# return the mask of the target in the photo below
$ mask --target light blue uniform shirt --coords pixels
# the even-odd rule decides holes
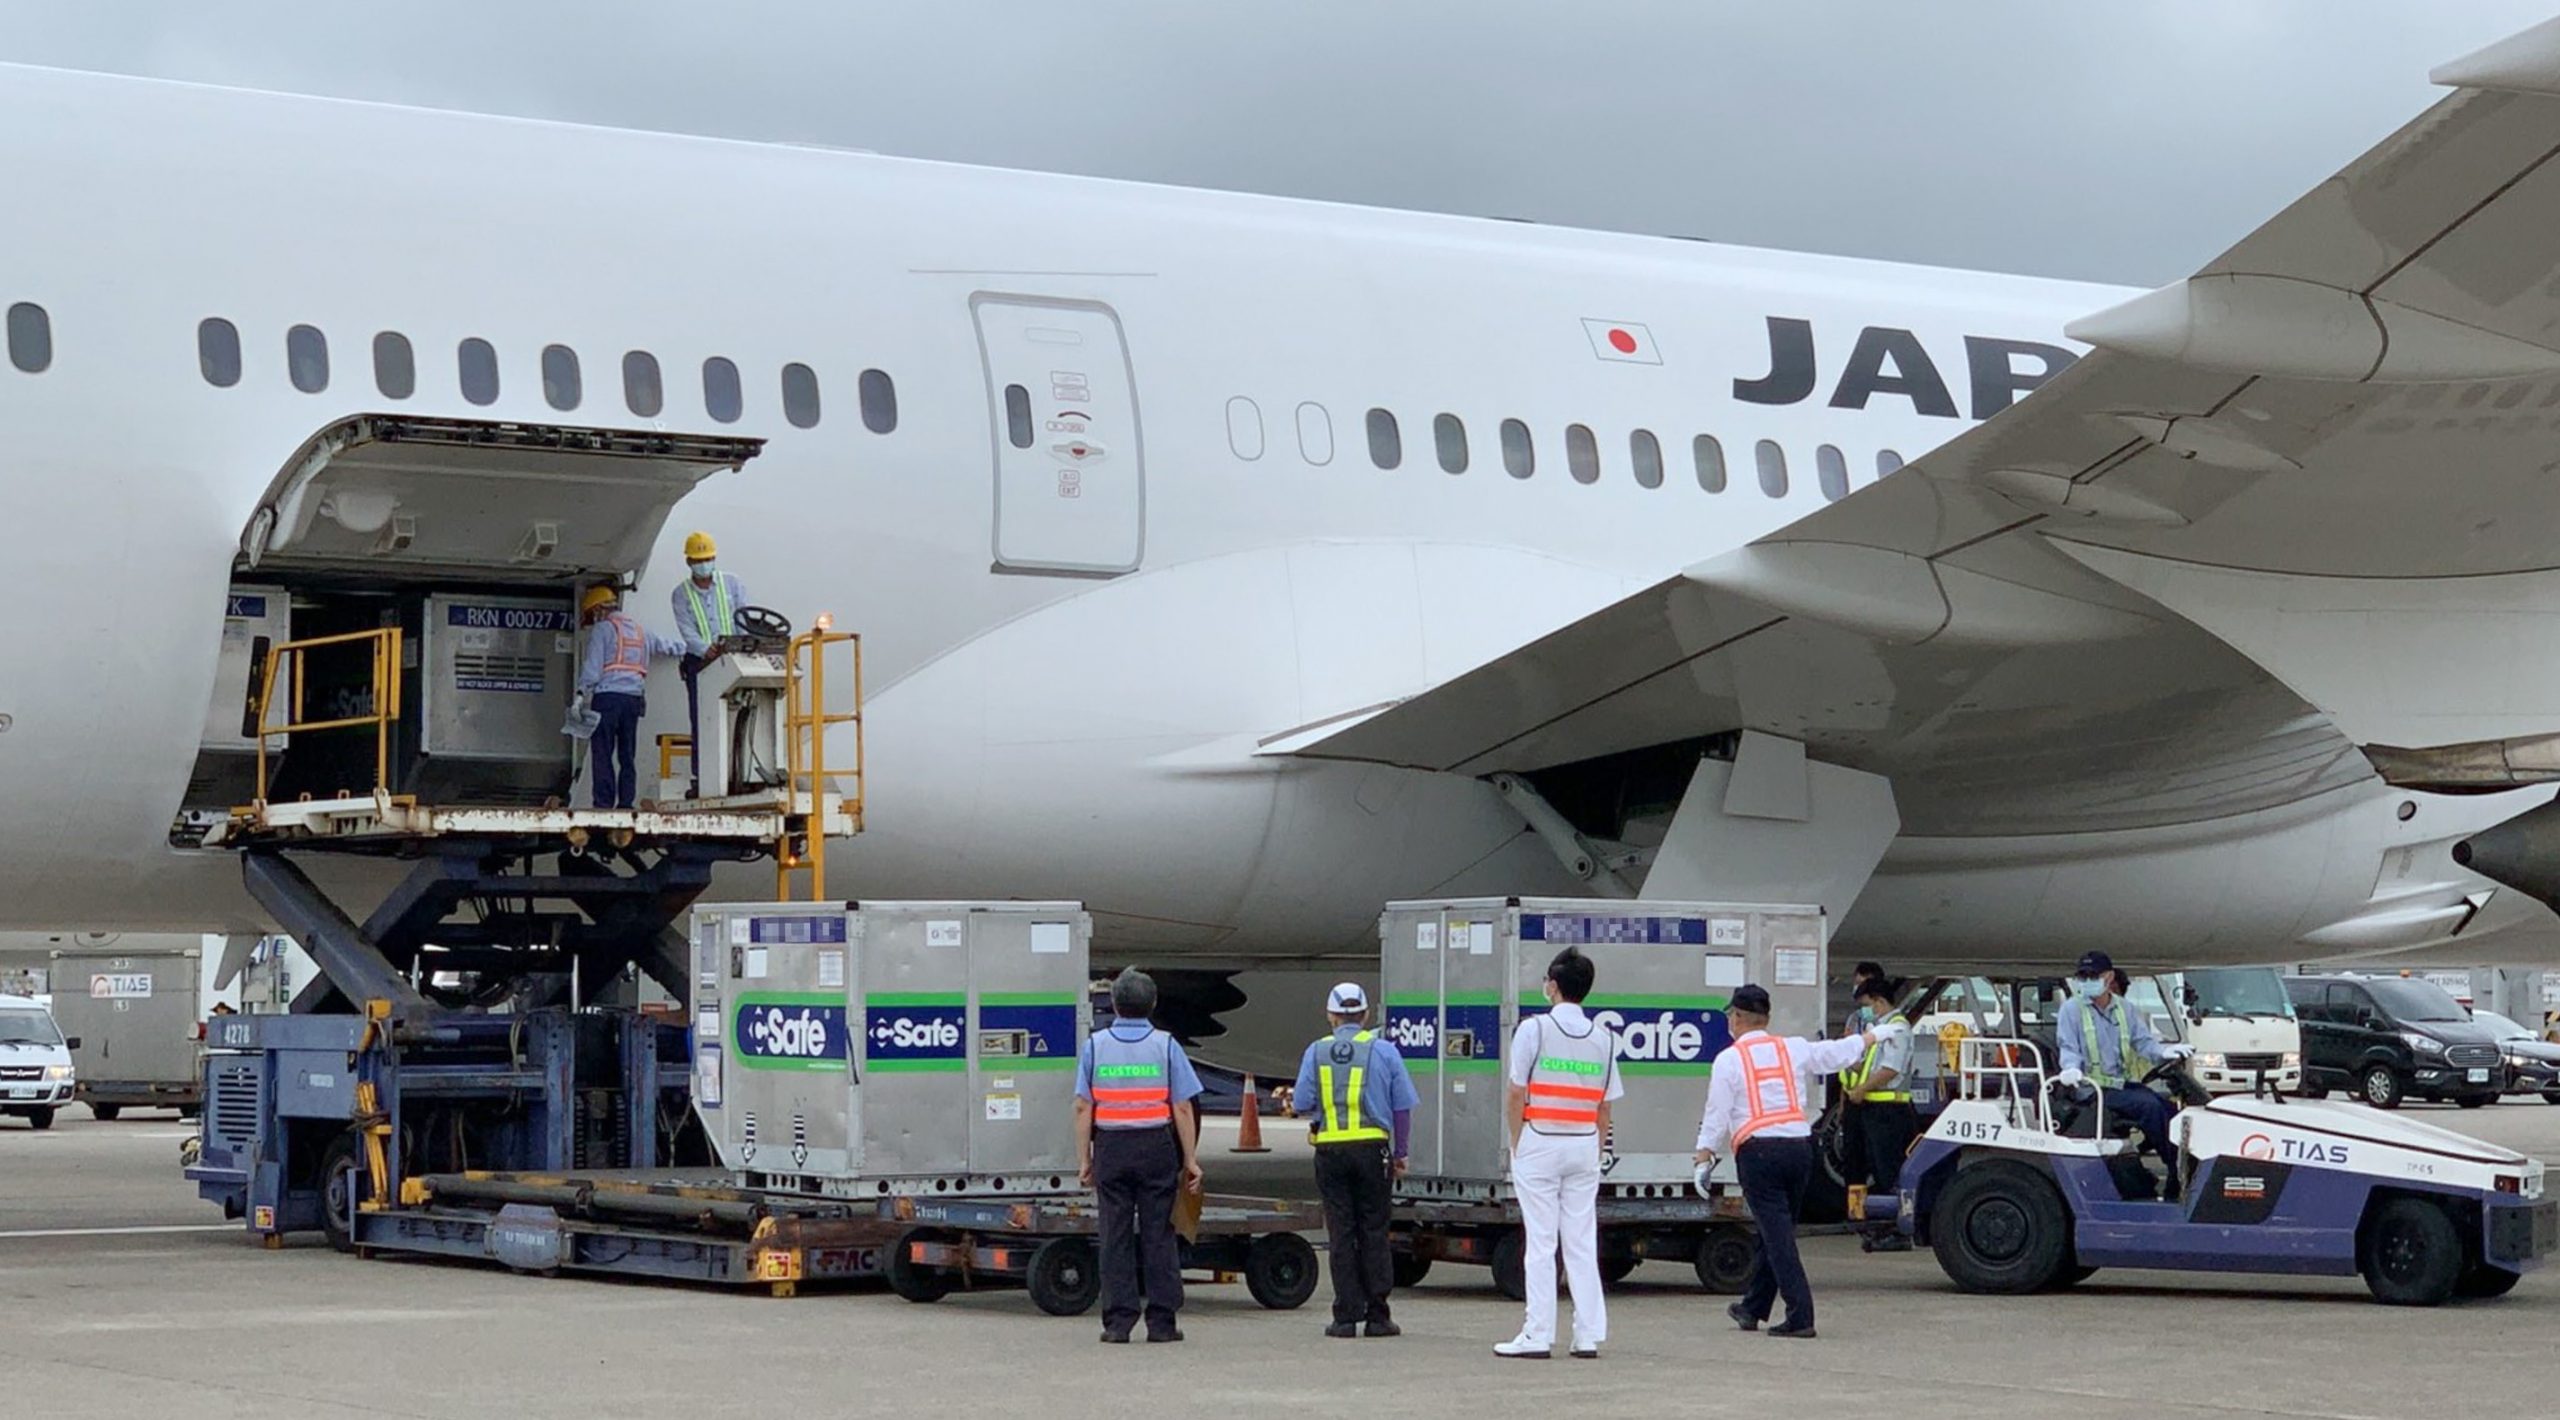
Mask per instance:
[[[612,661],[617,639],[615,621],[628,621],[640,630],[646,656],[673,656],[683,654],[684,643],[642,627],[623,612],[600,618],[586,631],[576,688],[581,692],[642,694],[646,676],[622,670],[606,671]]]
[[[725,584],[729,609],[733,617],[737,609],[748,604],[741,582],[732,573],[715,573],[715,586],[696,589],[690,575],[680,578],[672,594],[671,605],[682,644],[682,653],[699,657],[708,651],[710,642],[722,634],[735,630],[734,623],[728,628],[718,627],[718,591]],[[713,620],[712,634],[706,637],[694,614],[694,599],[698,594],[704,616]]]
[[[2144,1060],[2156,1065],[2166,1060],[2166,1052],[2143,1013],[2122,998],[2116,998],[2115,1010],[2099,1011],[2094,1022],[2104,1072],[2112,1076],[2122,1068],[2122,1046],[2115,1022],[2116,1010],[2120,1010],[2132,1031],[2135,1049]],[[2055,1016],[2061,1068],[2081,1070],[2084,1074],[2095,1074],[2084,1055],[2082,1016],[2091,1010],[2091,1003],[2075,995],[2064,1001]]]
[[[1394,1113],[1418,1107],[1418,1093],[1397,1048],[1380,1035],[1373,1039],[1369,1066],[1364,1075],[1360,1101],[1362,1122],[1380,1128],[1391,1128]],[[1297,1113],[1321,1122],[1323,1105],[1319,1084],[1319,1052],[1327,1043],[1319,1040],[1307,1046],[1296,1081]],[[1337,1027],[1329,1039],[1346,1041],[1364,1027],[1346,1025]]]
[[[1181,1046],[1168,1035],[1164,1041],[1169,1053],[1168,1083],[1171,1102],[1178,1104],[1196,1097],[1203,1091],[1195,1070]],[[1078,1098],[1092,1102],[1093,1054],[1092,1040],[1088,1039],[1080,1048],[1077,1070],[1076,1089]],[[1135,1043],[1144,1040],[1154,1029],[1149,1022],[1115,1019],[1108,1032],[1123,1042]]]

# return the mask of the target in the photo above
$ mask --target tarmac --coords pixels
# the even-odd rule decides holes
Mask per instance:
[[[1601,1360],[1498,1361],[1487,1348],[1517,1330],[1519,1314],[1480,1271],[1446,1264],[1396,1301],[1400,1340],[1323,1339],[1325,1291],[1300,1312],[1263,1311],[1235,1284],[1192,1288],[1180,1346],[1099,1347],[1096,1319],[1043,1317],[1018,1290],[963,1294],[934,1305],[907,1304],[877,1286],[785,1298],[336,1255],[314,1239],[266,1252],[192,1196],[177,1159],[190,1126],[158,1113],[102,1124],[73,1108],[48,1133],[0,1120],[0,1393],[10,1414],[56,1420],[102,1417],[595,1417],[957,1416],[1428,1415],[1843,1415],[2040,1417],[2546,1415],[2560,1396],[2560,1266],[2529,1276],[2507,1299],[2428,1310],[2383,1309],[2352,1279],[2284,1280],[2106,1272],[2068,1293],[2022,1299],[1957,1294],[1927,1253],[1865,1256],[1846,1238],[1808,1240],[1821,1338],[1805,1343],[1736,1332],[1684,1263],[1648,1263],[1610,1295],[1610,1335]],[[1272,1155],[1232,1155],[1233,1122],[1212,1121],[1206,1150],[1213,1190],[1271,1195],[1312,1192],[1295,1127],[1274,1126]],[[2522,1100],[2475,1112],[2412,1105],[2412,1115],[2560,1161],[2560,1109]]]

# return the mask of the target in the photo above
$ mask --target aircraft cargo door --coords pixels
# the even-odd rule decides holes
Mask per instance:
[[[998,571],[1112,577],[1138,568],[1144,544],[1144,467],[1134,380],[1119,319],[1109,306],[1089,301],[980,293],[971,300],[989,386],[994,463],[993,558]]]

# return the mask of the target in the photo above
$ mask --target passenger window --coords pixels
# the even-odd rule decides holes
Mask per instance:
[[[499,368],[494,348],[488,341],[476,337],[463,340],[458,347],[458,362],[461,391],[466,400],[476,405],[488,405],[495,402],[500,392]]]
[[[377,333],[372,342],[372,356],[377,389],[384,397],[395,400],[406,400],[414,395],[416,386],[414,351],[408,339],[399,332],[384,331]]]
[[[888,434],[896,429],[898,413],[894,381],[885,372],[877,369],[865,369],[858,378],[858,398],[862,420],[868,430],[876,434]]]
[[[737,366],[725,357],[711,357],[704,362],[702,372],[706,413],[718,423],[735,423],[742,415],[742,387]]]
[[[1664,468],[1661,447],[1655,435],[1650,431],[1639,429],[1630,434],[1630,454],[1636,480],[1640,486],[1649,489],[1659,488],[1664,482]]]
[[[1450,413],[1441,413],[1434,419],[1434,441],[1438,462],[1446,473],[1463,474],[1469,466],[1469,452],[1464,425],[1459,417]]]
[[[1400,467],[1402,457],[1400,427],[1393,413],[1381,408],[1371,408],[1366,417],[1367,436],[1373,461],[1378,468],[1391,470]]]
[[[242,368],[240,343],[236,326],[223,318],[207,318],[200,322],[198,332],[200,372],[209,384],[223,388],[233,387],[240,380]]]
[[[662,413],[664,403],[663,379],[659,363],[652,353],[634,350],[626,353],[622,361],[622,376],[627,407],[633,415],[646,418]]]
[[[1534,475],[1535,463],[1534,448],[1528,427],[1519,419],[1505,419],[1500,426],[1500,441],[1506,471],[1515,478],[1526,479]]]
[[[1319,403],[1303,402],[1297,409],[1297,426],[1302,455],[1309,464],[1316,466],[1327,466],[1334,455],[1334,444],[1329,414]]]
[[[1595,437],[1586,425],[1570,424],[1565,431],[1569,472],[1576,481],[1588,485],[1596,482],[1601,475]]]
[[[1904,466],[1904,458],[1897,452],[1890,449],[1879,450],[1876,456],[1876,472],[1879,479],[1894,473]]]
[[[1849,494],[1849,482],[1845,456],[1836,445],[1824,444],[1817,447],[1817,467],[1819,487],[1826,501],[1838,501]]]
[[[1017,449],[1029,449],[1034,441],[1034,427],[1031,404],[1026,386],[1011,383],[1004,390],[1008,442]]]
[[[1772,498],[1784,498],[1788,491],[1788,475],[1784,453],[1780,446],[1773,441],[1761,440],[1755,445],[1755,458],[1759,483],[1764,494]]]
[[[1265,440],[1262,422],[1258,406],[1251,398],[1236,395],[1227,402],[1226,417],[1231,450],[1239,460],[1257,461],[1264,452]]]
[[[543,348],[540,361],[545,400],[553,408],[564,412],[576,409],[582,400],[582,380],[579,362],[574,350],[558,343]]]
[[[813,427],[820,421],[821,411],[818,380],[812,368],[797,362],[784,365],[781,377],[782,400],[786,418],[793,426],[804,429]]]
[[[24,373],[41,373],[49,367],[52,357],[52,339],[48,312],[39,305],[22,302],[10,305],[6,313],[6,340],[12,365]]]
[[[1719,440],[1711,435],[1701,434],[1693,439],[1693,458],[1697,480],[1703,491],[1712,494],[1720,494],[1727,487],[1727,477],[1724,457]]]
[[[296,389],[306,393],[318,393],[326,389],[329,379],[329,362],[325,335],[311,325],[295,325],[287,333],[288,370],[290,381]]]

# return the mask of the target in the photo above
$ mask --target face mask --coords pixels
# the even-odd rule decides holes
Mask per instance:
[[[2094,999],[2102,994],[2106,984],[2102,978],[2078,978],[2073,982],[2076,995],[2084,999]]]
[[[716,562],[704,561],[690,564],[691,574],[694,580],[706,582],[712,579],[716,571]]]

